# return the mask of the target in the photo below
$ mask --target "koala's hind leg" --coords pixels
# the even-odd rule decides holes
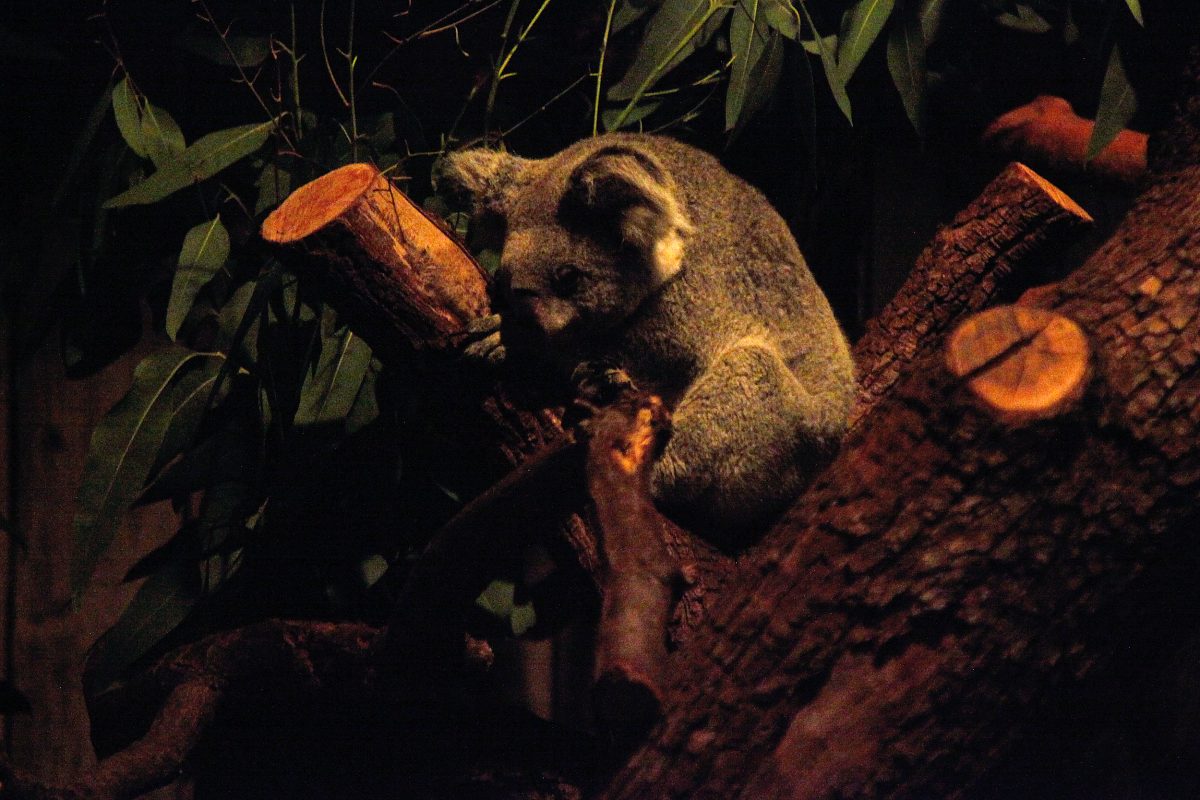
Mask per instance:
[[[722,539],[741,530],[754,534],[789,502],[832,452],[845,429],[847,408],[843,397],[814,395],[798,381],[771,342],[763,337],[746,337],[727,350],[690,386],[674,409],[672,436],[655,467],[652,486],[655,498],[668,512],[676,512],[684,523],[710,528]]]

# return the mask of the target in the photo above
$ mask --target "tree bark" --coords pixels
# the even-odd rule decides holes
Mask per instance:
[[[1151,559],[1193,549],[1178,524],[1191,514],[1200,493],[1200,440],[1195,399],[1200,391],[1200,275],[1200,169],[1195,160],[1200,101],[1194,81],[1177,130],[1169,136],[1151,182],[1112,238],[1057,289],[1051,311],[1086,333],[1092,377],[1081,396],[1047,418],[1014,420],[1000,413],[935,353],[920,360],[844,446],[835,462],[771,533],[723,595],[723,611],[669,665],[674,679],[664,696],[664,721],[607,787],[605,798],[960,797],[1010,743],[1031,708],[1051,689],[1109,662],[1113,637],[1106,624]],[[1026,343],[1006,355],[1025,357]]]
[[[1086,673],[1109,657],[1095,620],[1118,604],[1150,557],[1188,545],[1175,529],[1200,494],[1200,445],[1194,399],[1200,387],[1200,282],[1193,265],[1200,260],[1200,167],[1195,164],[1197,109],[1187,107],[1179,128],[1150,159],[1157,175],[1112,241],[1041,302],[1054,308],[1003,310],[1016,329],[979,316],[954,335],[949,352],[918,342],[897,360],[879,358],[864,375],[891,374],[864,395],[871,416],[857,426],[836,460],[756,548],[735,562],[669,525],[641,564],[606,563],[629,575],[645,566],[655,589],[647,615],[659,620],[673,562],[699,587],[699,614],[690,617],[687,596],[675,612],[684,621],[654,699],[663,718],[601,791],[604,797],[958,797],[1004,750],[1045,688]],[[419,280],[395,269],[361,281],[332,278],[330,292],[361,295],[348,301],[378,343],[394,336],[415,350],[426,340],[444,347],[479,304],[446,318],[435,309],[455,299],[430,290]],[[280,226],[295,262],[369,273],[379,253],[410,252],[393,246],[371,250],[379,206],[342,205],[359,223]],[[150,726],[148,763],[122,787],[175,767],[209,717],[215,699],[194,676],[172,674],[176,710]],[[509,459],[522,460],[533,442],[561,438],[557,414],[521,407],[507,398],[484,408]],[[929,328],[946,331],[959,314],[981,307],[995,292],[959,289],[984,284],[1020,245],[1003,243],[975,267],[955,268],[963,252],[945,248],[950,287],[935,296],[965,298]],[[608,536],[643,533],[656,513],[649,504],[604,505],[636,481],[647,459],[637,459],[627,477],[589,473]],[[243,666],[288,662],[303,649],[287,634],[281,651],[251,647],[232,658],[199,661],[222,681]],[[443,551],[430,551],[434,578],[470,559],[487,526],[461,522]],[[1014,242],[1041,243],[1053,236],[1027,237],[1026,224],[1055,230],[1080,218],[1061,201],[1010,230]],[[375,297],[392,295],[396,281],[409,287],[408,308],[425,322],[396,321]],[[610,587],[590,528],[571,541],[576,556]],[[880,353],[897,329],[882,324],[868,334],[863,353]],[[460,603],[470,603],[473,586],[459,578]],[[9,774],[3,787],[39,791]],[[913,286],[930,286],[932,270],[914,275]],[[901,303],[893,318],[913,313],[914,303]],[[427,575],[428,598],[442,591]],[[362,193],[377,180],[361,175]],[[337,247],[317,247],[328,236]]]

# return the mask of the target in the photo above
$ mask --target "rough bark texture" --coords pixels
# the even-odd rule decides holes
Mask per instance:
[[[1023,165],[1015,163],[1009,166],[983,190],[982,194],[940,231],[919,257],[907,279],[883,312],[869,323],[853,350],[860,383],[851,425],[857,425],[886,394],[910,363],[935,347],[943,334],[966,314],[985,307],[1005,285],[1006,279],[1023,259],[1071,241],[1092,218],[1062,192]]]
[[[1200,168],[1196,164],[1197,87],[1192,85],[1180,128],[1167,139],[1153,180],[1111,240],[1057,288],[1053,311],[1077,324],[1089,337],[1094,378],[1078,403],[1049,420],[1007,424],[981,405],[935,353],[922,359],[847,443],[840,456],[775,529],[726,592],[723,612],[672,661],[663,722],[608,787],[605,797],[794,798],[959,796],[1005,750],[1026,713],[1047,690],[1107,662],[1112,642],[1106,623],[1150,559],[1190,544],[1178,531],[1200,494],[1200,441],[1195,399],[1200,391],[1200,275]]]
[[[904,350],[904,377],[865,391],[871,420],[858,426],[836,460],[755,550],[734,564],[672,526],[663,526],[662,548],[643,540],[658,516],[645,500],[639,456],[621,471],[622,456],[646,453],[644,427],[611,430],[607,475],[593,463],[590,487],[612,546],[593,572],[616,594],[635,598],[650,585],[649,615],[660,620],[673,563],[700,585],[702,619],[689,620],[661,672],[661,720],[644,743],[599,791],[604,797],[793,798],[958,796],[1003,752],[1045,689],[1086,673],[1109,656],[1105,616],[1125,595],[1150,557],[1188,544],[1174,532],[1200,495],[1200,422],[1194,399],[1200,389],[1200,275],[1200,175],[1196,101],[1151,161],[1158,174],[1114,238],[1074,275],[1039,300],[1054,311],[993,355],[975,353],[948,370],[945,352],[920,345]],[[372,682],[367,655],[376,633],[360,631],[326,651],[318,624],[242,630],[221,648],[206,640],[167,657],[128,698],[111,697],[115,714],[160,692],[165,702],[145,738],[102,764],[95,774],[51,796],[122,796],[161,779],[178,766],[216,711],[232,695],[270,690],[290,699]],[[971,384],[1013,359],[1028,361],[1012,393],[1019,401],[1059,363],[1030,352],[1060,318],[1086,335],[1088,346],[1066,354],[1085,363],[1077,384],[1031,415],[999,413],[1007,406]],[[948,328],[954,316],[993,297],[989,282],[1021,245],[1006,244],[975,268],[953,271],[936,305],[964,294],[923,333]],[[445,600],[437,581],[481,540],[478,507],[453,524],[414,585],[423,599]],[[496,416],[528,441],[556,439],[556,421],[501,402]],[[5,774],[5,795],[38,796],[41,786]],[[573,447],[566,444],[509,481],[528,481]],[[895,340],[895,329],[881,324],[868,335],[868,354]],[[371,258],[339,260],[335,251],[327,259],[353,272],[368,270]],[[580,559],[597,542],[586,528],[572,547]],[[1076,224],[1060,206],[1032,216]],[[911,292],[892,314],[898,319],[920,299]],[[893,369],[880,357],[865,372],[874,377]],[[520,497],[502,483],[492,503]],[[550,778],[556,796],[570,796],[574,789]],[[706,563],[714,578],[696,578],[695,562]],[[948,246],[942,257],[947,265],[965,254]],[[401,610],[396,628],[410,624],[413,610]],[[658,644],[634,647],[636,662]],[[632,492],[630,505],[608,502]]]

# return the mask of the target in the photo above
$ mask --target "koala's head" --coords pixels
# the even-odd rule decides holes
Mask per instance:
[[[614,329],[681,270],[687,238],[692,229],[675,182],[644,140],[610,135],[582,142],[548,159],[527,161],[498,151],[472,150],[451,155],[442,169],[441,181],[473,197],[476,212],[501,218],[506,230],[497,282],[501,308],[550,348],[568,348]]]

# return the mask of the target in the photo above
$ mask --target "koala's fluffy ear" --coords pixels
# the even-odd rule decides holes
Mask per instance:
[[[693,229],[684,212],[672,177],[655,157],[635,147],[619,145],[601,149],[588,156],[571,174],[562,204],[564,213],[579,215],[582,211],[589,217],[613,224],[619,239],[644,253],[655,286],[665,282],[681,270],[685,238]]]
[[[529,162],[506,152],[481,148],[449,153],[435,168],[433,178],[437,190],[453,197],[470,200],[476,210],[505,216],[507,200]]]

